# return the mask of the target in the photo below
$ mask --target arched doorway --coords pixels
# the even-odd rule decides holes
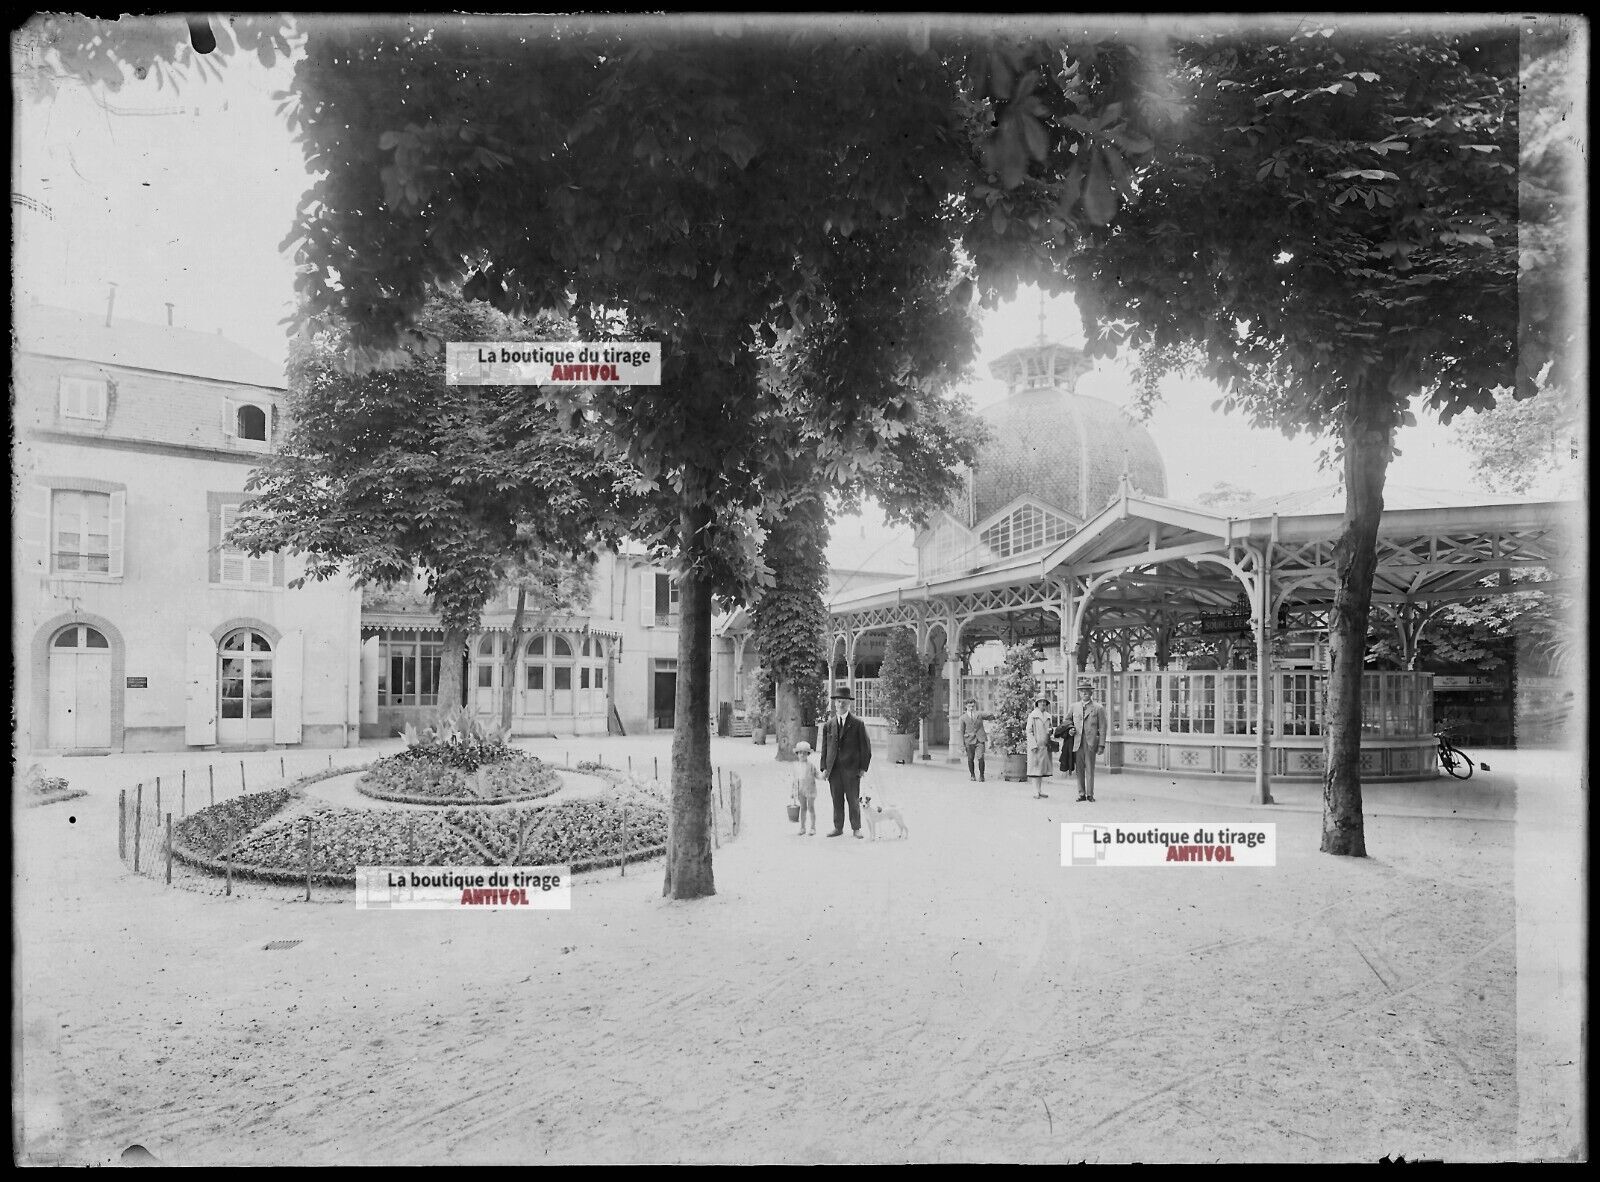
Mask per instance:
[[[48,722],[50,747],[60,749],[99,748],[109,747],[111,740],[111,678],[112,656],[110,645],[104,634],[86,624],[72,624],[62,629],[52,640],[49,651],[49,703]]]
[[[273,654],[271,645],[262,633],[247,629],[239,629],[225,635],[218,649],[218,676],[219,704],[216,742],[222,746],[270,744],[274,741],[273,716]]]

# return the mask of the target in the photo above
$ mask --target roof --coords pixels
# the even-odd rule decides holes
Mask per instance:
[[[1282,515],[1342,513],[1346,506],[1344,485],[1336,483],[1299,490],[1236,505],[1220,506],[1207,511],[1236,518]],[[1433,489],[1387,483],[1382,490],[1385,510],[1428,509],[1511,503],[1537,499],[1478,492]]]
[[[275,389],[285,388],[284,368],[220,335],[132,320],[106,318],[51,306],[22,304],[15,308],[13,326],[18,349],[35,354],[111,364],[128,368],[175,374]]]

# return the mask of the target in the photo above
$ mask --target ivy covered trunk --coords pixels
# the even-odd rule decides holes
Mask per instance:
[[[506,642],[501,679],[500,726],[503,731],[509,732],[512,725],[513,704],[518,682],[517,667],[521,645],[527,595],[527,587],[519,585],[511,630]]]
[[[1343,416],[1345,507],[1343,529],[1333,551],[1338,582],[1329,621],[1331,661],[1327,694],[1322,853],[1366,857],[1360,775],[1361,691],[1376,558],[1376,539],[1383,506],[1383,488],[1391,453],[1393,424],[1391,402],[1381,399],[1364,383],[1350,394]]]
[[[446,625],[444,633],[437,690],[435,716],[440,722],[461,705],[463,692],[462,664],[468,633],[466,628]]]
[[[807,721],[803,718],[798,687],[794,681],[785,679],[777,682],[775,689],[774,731],[777,748],[776,759],[782,761],[794,761],[793,747],[802,738],[802,728]]]
[[[691,566],[680,575],[680,624],[671,785],[671,836],[667,847],[663,896],[675,899],[693,899],[715,894],[708,810],[712,772],[710,753],[710,663],[711,591],[704,576]],[[686,551],[697,545],[712,514],[704,505],[681,509],[681,535]]]

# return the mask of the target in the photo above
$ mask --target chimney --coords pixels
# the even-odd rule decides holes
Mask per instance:
[[[116,290],[118,284],[115,282],[110,282],[109,286],[105,326],[110,327],[112,323],[112,319]]]
[[[166,302],[165,306],[167,314],[167,324],[169,327],[173,326],[173,316],[174,304],[171,302]]]

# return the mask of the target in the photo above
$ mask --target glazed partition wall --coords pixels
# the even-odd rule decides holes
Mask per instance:
[[[1107,707],[1111,732],[1128,736],[1252,736],[1256,734],[1258,675],[1255,671],[1155,671],[1120,673],[1089,673],[1081,676],[1096,686],[1096,699]],[[1432,673],[1371,671],[1362,675],[1362,733],[1368,739],[1426,738],[1433,732]],[[1324,732],[1327,675],[1319,671],[1277,671],[1273,673],[1271,716],[1275,735],[1319,738]],[[999,676],[962,678],[960,700],[977,699],[981,712],[994,712],[999,699]],[[1065,676],[1048,674],[1041,679],[1053,713],[1059,716],[1078,695]],[[878,702],[876,697],[863,698],[862,681],[856,682],[858,701]],[[863,716],[875,716],[876,710],[861,706]]]

